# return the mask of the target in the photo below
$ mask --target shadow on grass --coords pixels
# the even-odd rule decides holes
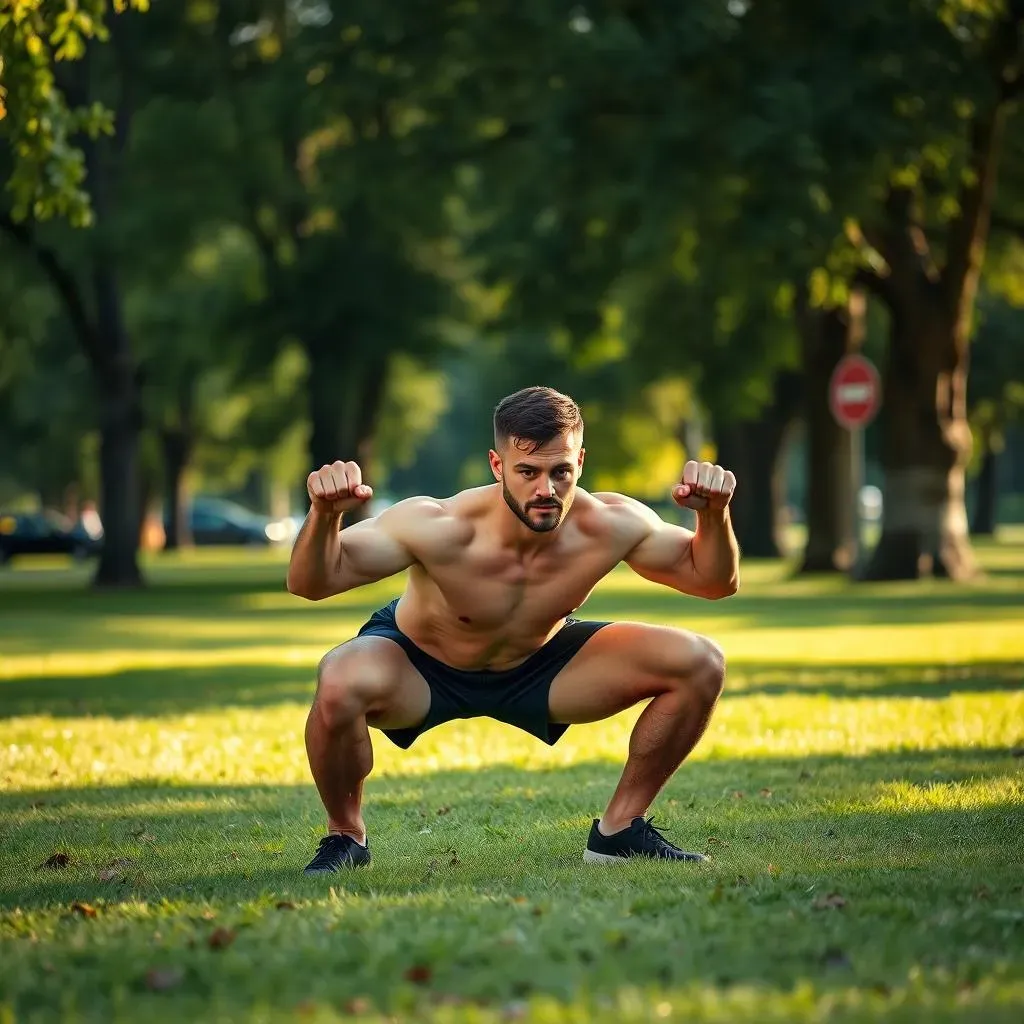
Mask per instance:
[[[230,664],[195,667],[165,666],[127,669],[98,675],[33,675],[0,681],[0,717],[43,715],[59,717],[97,716],[118,718],[175,715],[237,707],[265,707],[287,703],[308,704],[314,693],[316,664],[307,665]],[[1024,671],[1014,662],[974,662],[962,665],[934,664],[820,665],[736,662],[730,666],[724,700],[760,695],[826,696],[840,699],[905,697],[939,700],[960,693],[1003,693],[1024,690]]]
[[[322,832],[322,811],[313,786],[182,786],[143,779],[132,785],[34,790],[0,795],[6,905],[41,906],[84,892],[91,898],[123,892],[97,881],[95,870],[130,848],[151,892],[170,899],[182,885],[193,895],[211,870],[254,894],[272,876],[277,884],[306,882],[297,874]],[[878,854],[890,865],[909,851],[892,848],[905,830],[900,822],[921,812],[876,804],[897,785],[926,794],[939,788],[1019,777],[1022,761],[1007,749],[952,748],[922,751],[893,751],[860,756],[822,755],[800,758],[707,759],[687,761],[660,798],[654,811],[683,845],[688,841],[726,862],[745,857],[744,847],[812,839],[820,848],[793,853],[807,865],[823,855],[831,872],[855,871],[859,861],[840,869],[834,862],[836,850],[855,837],[878,844]],[[574,871],[592,816],[599,813],[619,778],[619,763],[599,761],[531,770],[504,765],[370,778],[365,798],[373,846],[383,871],[347,876],[357,892],[398,893],[419,886],[432,859],[456,851],[461,871],[441,871],[447,879],[502,884],[502,879],[554,869]],[[935,826],[929,857],[941,859],[943,848],[970,840],[972,862],[993,854],[992,841],[1015,843],[1024,828],[1024,804],[970,807],[952,806],[928,811]],[[73,856],[69,872],[36,870],[46,857],[64,848]],[[987,820],[999,836],[972,832],[980,819]],[[1020,860],[1014,848],[998,855]]]
[[[959,694],[1005,693],[1024,690],[1024,665],[1009,661],[973,662],[965,664],[844,664],[810,665],[799,663],[762,665],[742,662],[731,667],[725,697],[800,695],[805,696],[824,696],[839,699],[864,698],[913,698],[931,700],[943,699]]]

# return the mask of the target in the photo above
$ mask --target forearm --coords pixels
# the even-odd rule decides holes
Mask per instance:
[[[697,513],[697,530],[689,548],[695,574],[705,588],[709,597],[723,597],[732,595],[737,591],[739,582],[739,547],[732,527],[729,509],[718,511],[701,511]]]
[[[313,600],[317,600],[335,592],[336,572],[341,552],[341,515],[320,513],[311,508],[298,533],[291,555],[287,576],[287,588],[290,593]]]

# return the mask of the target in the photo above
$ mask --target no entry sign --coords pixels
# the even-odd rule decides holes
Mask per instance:
[[[879,409],[881,393],[880,379],[877,370],[871,361],[860,355],[848,355],[841,359],[833,372],[829,388],[829,403],[833,416],[840,425],[848,430],[863,429],[873,420]]]

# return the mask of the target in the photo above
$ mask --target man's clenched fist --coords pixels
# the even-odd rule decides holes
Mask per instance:
[[[723,510],[729,505],[736,485],[736,478],[732,472],[707,462],[690,461],[685,464],[681,483],[672,489],[673,498],[680,506],[697,510]]]
[[[373,496],[372,488],[362,483],[360,466],[354,462],[337,461],[311,473],[307,479],[307,490],[313,508],[317,511],[328,514],[340,514],[362,505]]]

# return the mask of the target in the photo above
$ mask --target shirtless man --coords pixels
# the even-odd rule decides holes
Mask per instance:
[[[697,510],[696,533],[665,522],[639,501],[614,493],[589,493],[578,486],[584,462],[582,417],[574,400],[549,388],[533,387],[504,398],[496,408],[490,464],[496,482],[441,499],[413,496],[341,532],[342,515],[373,497],[355,462],[336,462],[308,475],[311,508],[294,545],[286,580],[290,593],[319,601],[408,570],[405,594],[373,614],[354,637],[324,656],[304,736],[311,770],[327,815],[328,832],[304,872],[317,875],[371,862],[361,805],[363,783],[373,767],[370,725],[405,749],[424,731],[452,719],[487,716],[523,729],[550,745],[572,724],[600,721],[648,700],[631,734],[626,765],[603,816],[594,820],[582,857],[589,863],[615,863],[630,855],[696,862],[706,859],[670,844],[644,814],[704,732],[724,683],[724,657],[713,641],[680,629],[632,622],[579,621],[570,615],[620,561],[645,578],[684,594],[710,599],[725,598],[737,591],[739,553],[728,510],[735,485],[734,474],[709,463],[688,462],[672,495],[679,505]]]

